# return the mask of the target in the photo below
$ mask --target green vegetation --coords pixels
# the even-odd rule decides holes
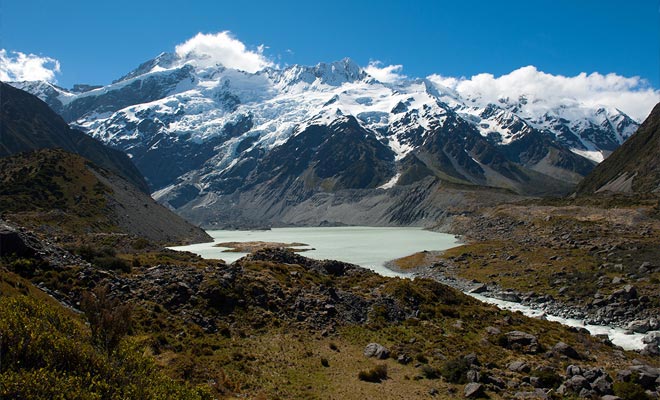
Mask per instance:
[[[457,358],[447,362],[441,367],[440,372],[443,378],[452,383],[458,383],[462,384],[467,382],[467,374],[470,366],[468,361],[462,357]]]
[[[644,388],[637,384],[630,382],[614,382],[613,388],[615,395],[619,397],[623,400],[650,400],[651,398],[645,392]]]
[[[148,358],[143,357],[141,349],[133,341],[124,341],[110,354],[99,352],[91,345],[91,335],[82,323],[69,316],[62,309],[33,298],[19,295],[14,297],[0,297],[0,346],[2,357],[0,376],[0,398],[52,399],[57,398],[80,399],[113,399],[136,398],[148,399],[167,398],[196,399],[211,398],[206,390],[190,388],[162,375]]]
[[[84,313],[89,323],[91,331],[92,341],[106,351],[110,353],[116,349],[122,339],[130,332],[132,323],[131,318],[132,306],[127,303],[122,304],[118,299],[110,297],[108,286],[98,286],[91,292],[87,292],[83,293],[81,304],[81,309]]]

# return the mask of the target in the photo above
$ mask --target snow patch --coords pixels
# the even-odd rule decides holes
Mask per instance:
[[[397,173],[394,177],[392,177],[389,181],[382,185],[377,188],[382,189],[386,189],[384,190],[390,189],[395,186],[396,183],[399,179],[401,175],[401,173]]]
[[[601,163],[604,159],[605,158],[602,152],[597,150],[582,150],[573,148],[569,149],[574,153],[593,161],[597,163]]]

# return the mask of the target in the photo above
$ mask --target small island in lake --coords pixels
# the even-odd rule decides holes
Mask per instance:
[[[259,241],[251,241],[247,242],[224,242],[213,245],[215,247],[227,247],[228,249],[222,252],[231,252],[250,253],[268,248],[280,247],[290,249],[295,252],[304,252],[312,249],[299,249],[299,247],[305,246],[309,246],[308,244],[296,242],[292,243],[269,242]]]

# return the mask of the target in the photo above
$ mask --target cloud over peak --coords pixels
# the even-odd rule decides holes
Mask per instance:
[[[554,75],[540,71],[534,66],[526,66],[498,77],[488,73],[481,73],[468,78],[443,77],[438,75],[430,75],[429,79],[456,92],[462,96],[484,102],[495,103],[502,98],[517,99],[524,95],[530,103],[537,101],[537,107],[581,106],[592,107],[606,106],[619,109],[639,121],[644,120],[654,105],[660,101],[660,91],[654,89],[644,80],[639,77],[626,77],[611,73],[605,75],[595,72],[588,74],[583,72],[574,76]]]
[[[255,51],[247,49],[244,43],[233,37],[229,31],[225,31],[213,34],[207,34],[199,33],[195,36],[187,41],[176,46],[175,51],[180,58],[193,60],[198,65],[204,67],[220,64],[228,68],[238,69],[248,72],[253,73],[275,65],[263,53],[265,46],[263,45],[258,46]]]
[[[403,67],[402,65],[391,65],[383,66],[383,62],[375,60],[377,61],[370,61],[369,65],[364,68],[365,72],[379,81],[385,83],[393,83],[400,82],[408,77],[405,75],[401,74]]]
[[[55,76],[60,73],[60,64],[58,60],[48,57],[43,57],[33,54],[27,54],[15,51],[8,51],[4,49],[0,49],[0,80],[5,81],[32,81],[41,80],[53,83],[57,82]]]

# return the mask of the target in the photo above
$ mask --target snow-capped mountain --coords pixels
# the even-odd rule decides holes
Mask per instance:
[[[402,80],[396,83],[379,82],[350,59],[308,67],[296,65],[250,73],[164,52],[111,84],[100,88],[80,86],[71,92],[44,82],[24,82],[12,84],[39,96],[72,125],[127,153],[155,190],[155,197],[202,223],[227,210],[226,202],[236,205],[247,199],[268,199],[268,210],[253,213],[249,218],[278,220],[291,205],[301,204],[319,193],[336,193],[343,190],[370,190],[378,193],[434,179],[447,185],[491,186],[529,194],[566,192],[637,129],[638,124],[618,109],[590,108],[569,100],[559,106],[531,96],[488,102],[477,94],[464,97],[433,78]]]

